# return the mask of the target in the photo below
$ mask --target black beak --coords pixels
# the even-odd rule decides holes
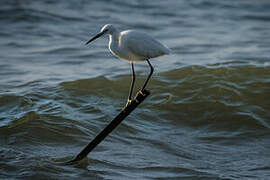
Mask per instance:
[[[98,33],[98,34],[89,40],[86,44],[86,45],[98,38],[103,35],[106,31],[105,31]]]

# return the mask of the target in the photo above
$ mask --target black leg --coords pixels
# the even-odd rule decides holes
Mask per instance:
[[[146,60],[150,67],[150,72],[142,88],[142,92],[144,90],[148,82],[151,77],[154,70],[154,69],[150,63],[149,60]]]
[[[135,77],[134,64],[135,63],[131,62],[132,74],[132,80],[129,92],[128,101],[132,99],[132,94],[135,81]]]

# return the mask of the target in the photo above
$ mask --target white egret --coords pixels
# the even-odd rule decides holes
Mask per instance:
[[[170,50],[159,42],[150,36],[145,33],[135,30],[131,30],[119,31],[116,27],[111,24],[107,24],[102,27],[100,32],[86,43],[87,44],[102,36],[102,35],[109,34],[109,49],[112,54],[122,59],[130,61],[131,65],[132,73],[132,80],[129,92],[129,94],[126,106],[131,102],[132,98],[132,93],[135,81],[134,61],[147,61],[150,67],[150,72],[141,90],[144,90],[154,70],[154,69],[150,63],[149,59],[164,55],[169,54]]]

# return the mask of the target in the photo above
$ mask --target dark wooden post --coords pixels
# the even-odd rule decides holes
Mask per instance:
[[[150,92],[146,90],[142,90],[144,91],[139,91],[129,105],[124,108],[105,128],[84,148],[74,159],[65,163],[65,164],[69,165],[74,164],[79,161],[86,157],[101,141],[105,139],[105,137],[111,133],[130,113],[150,94]]]

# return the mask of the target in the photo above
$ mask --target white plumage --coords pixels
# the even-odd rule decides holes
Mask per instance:
[[[159,42],[147,34],[139,31],[133,30],[120,31],[111,24],[107,24],[102,27],[100,32],[86,43],[87,44],[93,41],[99,37],[108,33],[109,37],[109,48],[112,54],[122,59],[127,60],[131,62],[132,68],[133,77],[132,81],[129,95],[127,105],[131,102],[131,97],[135,79],[134,65],[133,62],[136,61],[141,61],[146,60],[149,65],[151,71],[142,88],[144,90],[154,70],[152,66],[149,61],[149,59],[168,54],[170,53],[170,50]]]
[[[122,59],[124,59],[130,61],[139,61],[146,60],[152,58],[153,58],[167,54],[169,54],[170,50],[159,42],[147,34],[146,33],[134,30],[126,30],[121,32],[111,24],[107,24],[102,27],[102,28],[99,34],[98,34],[93,38],[87,42],[87,44],[99,37],[105,34],[109,34],[109,48],[111,52],[112,53],[116,56]]]
[[[117,31],[112,34],[109,35],[110,39],[109,46],[110,51],[115,55],[120,58],[130,61],[139,61],[157,57],[162,55],[169,54],[169,50],[163,45],[162,44],[145,33],[139,31],[131,30],[125,30],[127,31],[117,32]]]

